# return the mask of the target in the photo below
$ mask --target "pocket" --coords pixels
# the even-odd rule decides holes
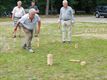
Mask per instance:
[[[70,20],[66,22],[67,26],[71,26],[72,22],[71,20]]]

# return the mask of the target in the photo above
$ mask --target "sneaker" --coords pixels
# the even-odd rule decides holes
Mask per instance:
[[[33,35],[36,37],[38,37],[38,34]]]
[[[29,49],[30,54],[31,53],[35,53],[34,52],[32,49]]]

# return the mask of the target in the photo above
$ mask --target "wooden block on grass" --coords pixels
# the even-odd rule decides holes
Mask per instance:
[[[48,54],[47,57],[47,65],[52,66],[53,64],[53,55],[52,54]]]

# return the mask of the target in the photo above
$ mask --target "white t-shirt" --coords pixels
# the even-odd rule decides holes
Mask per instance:
[[[25,13],[24,9],[25,8],[21,7],[19,9],[17,5],[16,8],[15,6],[12,12],[13,15],[14,13],[14,17],[22,17]]]

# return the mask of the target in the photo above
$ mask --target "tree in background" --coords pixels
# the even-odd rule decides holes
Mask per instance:
[[[107,0],[95,0],[97,5],[107,5]]]
[[[107,5],[107,0],[68,0],[70,6],[72,6],[75,10],[76,11],[81,10],[79,11],[83,10],[87,13],[92,13],[94,10],[96,6],[101,5]],[[55,14],[59,13],[60,9],[62,6],[62,1],[64,0],[34,0],[36,1],[40,11],[40,14],[48,14],[46,15],[51,14]],[[18,0],[0,0],[0,16],[2,16],[10,14],[14,6],[16,6],[16,4]],[[32,0],[21,0],[23,3],[23,5],[21,5],[25,8],[28,8],[30,5]]]
[[[49,6],[50,0],[46,0],[46,13],[44,14],[48,15],[49,13]]]
[[[16,6],[14,4],[15,0],[0,0],[0,16],[10,15],[7,13],[10,13],[11,9],[12,11],[13,6]]]

